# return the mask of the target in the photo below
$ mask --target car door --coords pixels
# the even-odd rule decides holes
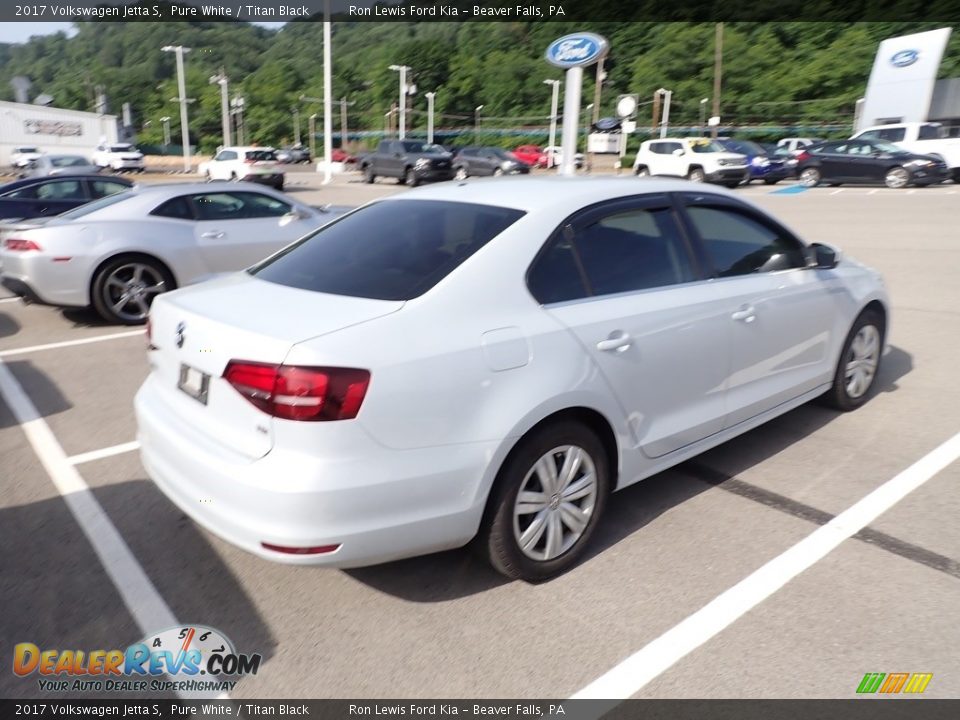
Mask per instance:
[[[110,178],[92,178],[84,181],[88,188],[87,192],[90,198],[97,199],[125,191],[130,189],[130,185]]]
[[[230,150],[221,150],[214,158],[210,165],[210,178],[217,180],[225,180],[230,179],[233,169],[233,165],[238,156],[236,151]]]
[[[685,177],[688,173],[688,167],[690,163],[690,150],[685,148],[683,144],[679,142],[670,141],[660,143],[660,151],[659,162],[664,169],[660,174],[681,177]]]
[[[651,175],[661,175],[666,174],[667,168],[667,164],[665,158],[665,150],[667,143],[658,141],[651,141],[647,147],[644,159]]]
[[[877,150],[871,143],[857,140],[853,140],[846,143],[847,164],[849,179],[860,182],[875,182],[883,179],[885,172],[885,161],[881,159],[882,153]]]
[[[731,372],[726,390],[728,414],[726,427],[734,426],[831,381],[834,369],[829,351],[836,337],[840,286],[832,286],[831,271],[808,268],[804,245],[775,221],[733,200],[690,194],[683,195],[689,225],[714,273],[714,285],[725,290],[725,308],[732,330]]]
[[[191,198],[197,220],[195,224],[195,240],[207,267],[211,273],[241,270],[265,258],[318,226],[317,217],[301,218],[291,205],[266,194],[253,191],[195,193]]]
[[[712,284],[705,282],[667,194],[613,201],[594,208],[564,224],[548,242],[528,274],[529,289],[545,310],[571,331],[601,373],[613,396],[620,404],[639,447],[648,458],[660,457],[722,430],[726,413],[723,389],[728,374],[731,329],[728,314],[719,310]]]

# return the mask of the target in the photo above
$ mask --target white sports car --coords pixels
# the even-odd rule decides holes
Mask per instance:
[[[678,181],[550,177],[462,182],[415,190],[364,206],[246,271],[159,297],[152,307],[148,336],[151,371],[135,400],[143,465],[162,491],[185,513],[213,532],[260,557],[289,563],[352,567],[460,546],[472,540],[508,576],[540,581],[562,572],[582,557],[611,493],[676,464],[821,395],[845,411],[864,404],[876,379],[889,324],[889,303],[880,275],[824,245],[808,245],[765,212],[727,191]]]
[[[162,184],[139,187],[98,200],[55,217],[1,228],[0,279],[5,287],[31,301],[61,306],[92,306],[108,321],[138,325],[146,320],[150,305],[157,294],[222,273],[246,268],[341,214],[344,210],[319,210],[299,203],[283,194],[256,184]]]

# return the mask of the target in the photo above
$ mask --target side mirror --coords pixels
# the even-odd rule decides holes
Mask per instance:
[[[675,156],[680,157],[684,155],[685,151],[679,148],[674,150],[672,154]]]
[[[818,243],[812,243],[807,249],[808,267],[818,269],[833,269],[839,264],[842,254],[840,250],[829,245]]]

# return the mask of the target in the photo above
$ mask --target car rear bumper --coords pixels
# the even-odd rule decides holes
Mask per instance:
[[[454,171],[452,167],[449,168],[437,168],[415,169],[414,171],[417,178],[423,181],[444,181],[453,179],[454,175]]]
[[[282,183],[284,180],[284,173],[268,173],[258,174],[254,173],[252,174],[247,174],[240,179],[243,181],[271,185]]]
[[[0,284],[4,287],[20,297],[31,302],[44,304],[44,302],[28,283],[16,278],[4,275],[0,275]]]
[[[203,436],[185,431],[182,422],[165,400],[155,375],[150,375],[134,398],[142,463],[159,489],[178,507],[206,530],[259,557],[287,564],[357,567],[463,546],[476,534],[483,510],[483,499],[478,490],[495,443],[477,443],[412,450],[390,450],[372,440],[358,427],[367,451],[348,457],[332,457],[317,449],[308,454],[276,447],[255,461],[236,455]],[[335,553],[296,555],[266,549],[261,543],[298,548],[338,545]]]
[[[87,284],[80,271],[78,257],[67,261],[54,261],[50,256],[31,251],[23,253],[5,251],[0,253],[0,283],[16,294],[37,303],[61,306],[72,306],[81,307],[89,304],[89,297],[86,290]]]

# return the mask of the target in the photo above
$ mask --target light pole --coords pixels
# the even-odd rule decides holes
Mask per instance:
[[[548,151],[548,156],[547,163],[549,168],[554,167],[554,156],[555,140],[557,125],[557,118],[560,80],[547,79],[542,82],[548,85],[552,85],[552,94]]]
[[[176,99],[180,102],[181,131],[183,146],[184,172],[190,172],[191,168],[190,161],[189,135],[187,105],[189,101],[186,96],[183,55],[191,50],[191,48],[180,46],[168,46],[161,47],[162,52],[174,52],[176,57],[179,97]]]
[[[291,110],[293,116],[294,136],[294,144],[298,147],[301,143],[300,125],[299,108],[294,106]]]
[[[236,127],[237,141],[239,145],[244,145],[245,139],[243,115],[245,102],[244,98],[240,96],[235,96],[230,102],[231,107],[236,118]]]
[[[428,103],[427,137],[427,142],[431,145],[434,141],[434,99],[436,94],[434,91],[425,93]]]
[[[595,106],[592,102],[584,108],[584,113],[583,124],[585,128],[585,141],[584,152],[587,153],[589,149],[589,141],[591,117],[591,111]],[[587,169],[589,173],[590,168],[588,164]]]
[[[669,119],[669,114],[672,95],[672,91],[661,88],[656,92],[664,98],[663,114],[660,125],[660,138],[665,138],[667,134]]]
[[[169,123],[171,118],[168,116],[164,116],[159,119],[163,125],[164,147],[169,146],[170,142],[170,127]]]
[[[223,141],[224,146],[228,146],[232,145],[231,138],[229,112],[229,102],[228,79],[222,66],[219,73],[209,78],[210,84],[219,84],[221,88],[221,106]]]
[[[323,40],[323,82],[324,144],[324,184],[330,184],[332,180],[332,64],[332,25],[330,19],[330,5],[329,0],[325,0],[324,5]]]
[[[309,115],[308,125],[309,139],[309,145],[311,160],[316,157],[315,148],[315,121],[317,117],[316,113]]]
[[[475,134],[477,138],[477,142],[479,142],[480,122],[480,113],[484,106],[485,105],[480,105],[475,108]]]
[[[704,132],[706,105],[709,101],[709,98],[703,98],[700,102],[700,122],[699,135],[703,136]]]
[[[399,72],[399,124],[398,139],[402,140],[405,139],[406,105],[407,85],[406,81],[407,77],[407,72],[412,68],[404,65],[389,65],[390,70]]]

